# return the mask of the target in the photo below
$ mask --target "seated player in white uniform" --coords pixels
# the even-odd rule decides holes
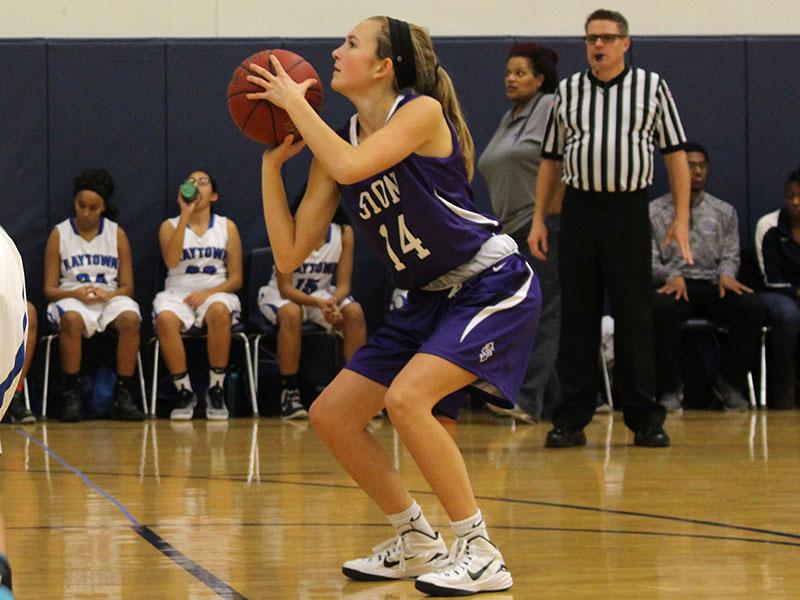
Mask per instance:
[[[343,335],[345,360],[349,359],[366,340],[366,325],[362,308],[350,295],[354,254],[354,232],[341,208],[329,226],[325,237],[293,273],[280,273],[274,266],[270,282],[259,290],[258,304],[261,311],[270,322],[278,326],[277,346],[279,369],[281,377],[281,412],[284,419],[306,418],[308,414],[301,401],[298,376],[300,361],[302,329],[303,322],[313,322],[330,332],[334,328],[340,329]]]
[[[22,371],[25,355],[26,332],[28,324],[24,275],[22,261],[13,241],[0,226],[0,271],[3,275],[0,279],[0,420],[10,404]],[[0,517],[0,600],[14,598],[11,594],[11,571],[8,561],[4,525]]]
[[[168,268],[164,291],[157,293],[153,303],[153,312],[162,355],[178,392],[170,418],[174,420],[192,420],[197,400],[188,373],[187,361],[181,333],[194,328],[206,327],[209,368],[209,387],[206,396],[206,418],[225,421],[229,415],[224,399],[223,389],[231,342],[231,327],[239,321],[241,309],[240,300],[235,293],[243,285],[242,246],[237,227],[231,219],[216,214],[213,209],[219,198],[217,183],[208,172],[198,170],[191,173],[186,182],[195,188],[195,196],[187,200],[179,190],[177,200],[181,214],[162,222],[159,234],[162,256]]]
[[[114,192],[113,177],[104,169],[88,169],[74,179],[74,215],[55,226],[48,239],[45,252],[44,277],[44,295],[50,302],[47,308],[47,317],[52,326],[58,329],[60,362],[63,375],[62,421],[81,421],[81,407],[79,387],[82,352],[82,337],[89,338],[111,326],[118,331],[116,362],[117,378],[112,401],[112,417],[123,420],[143,420],[145,415],[131,402],[137,355],[139,349],[141,316],[138,304],[133,299],[134,286],[131,247],[125,232],[111,219],[115,210],[108,203]]]

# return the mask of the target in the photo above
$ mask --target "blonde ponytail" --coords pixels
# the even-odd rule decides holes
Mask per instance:
[[[417,25],[409,23],[414,51],[416,78],[413,89],[419,93],[433,97],[442,105],[445,116],[454,127],[461,150],[468,178],[471,182],[474,174],[474,144],[465,119],[450,76],[438,62],[431,39],[426,30]],[[377,54],[379,58],[389,58],[393,56],[387,18],[382,16],[369,18],[382,24],[381,30],[377,37],[378,47]]]

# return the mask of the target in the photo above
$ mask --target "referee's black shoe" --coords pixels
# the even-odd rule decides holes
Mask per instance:
[[[573,431],[555,427],[549,432],[546,438],[545,447],[552,448],[561,448],[585,446],[587,442],[585,434],[582,430]]]
[[[670,438],[661,426],[655,425],[650,425],[644,429],[635,433],[634,440],[634,445],[642,447],[669,447],[671,443]]]

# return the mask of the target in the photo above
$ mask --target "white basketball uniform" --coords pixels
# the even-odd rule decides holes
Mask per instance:
[[[208,309],[214,302],[220,302],[226,305],[230,311],[233,325],[239,322],[241,310],[241,302],[236,294],[224,292],[214,293],[196,310],[183,301],[190,292],[206,290],[221,285],[227,278],[227,249],[228,241],[227,218],[212,213],[208,228],[202,236],[198,236],[188,225],[185,231],[182,258],[174,268],[169,269],[165,282],[165,290],[157,294],[153,302],[153,317],[159,313],[166,310],[176,314],[182,323],[182,331],[186,331],[194,327],[201,327]],[[168,220],[176,228],[179,217],[174,217]]]
[[[323,245],[311,252],[302,265],[292,273],[294,288],[312,296],[324,299],[330,299],[336,291],[333,281],[342,253],[342,227],[338,224],[332,223],[329,227],[327,237]],[[268,284],[259,289],[258,304],[261,311],[272,324],[277,324],[277,314],[280,308],[291,302],[281,296],[278,286],[275,266]],[[330,331],[332,326],[325,318],[320,308],[302,305],[304,321],[310,321]],[[340,302],[339,309],[353,302],[353,298],[349,296]]]
[[[118,288],[119,258],[117,239],[119,226],[114,222],[101,216],[97,235],[90,242],[81,236],[74,219],[68,219],[56,225],[59,235],[60,277],[59,288],[65,290],[74,290],[87,284],[113,291]],[[84,323],[84,336],[88,338],[98,332],[103,332],[122,312],[132,311],[141,319],[140,309],[136,301],[127,296],[116,296],[105,302],[90,305],[74,298],[65,298],[49,304],[47,308],[47,319],[58,330],[62,315],[70,310],[80,313]]]
[[[5,413],[16,390],[24,363],[26,338],[28,325],[25,283],[22,260],[16,246],[4,230],[0,226],[0,267],[2,274],[0,278],[0,420]]]

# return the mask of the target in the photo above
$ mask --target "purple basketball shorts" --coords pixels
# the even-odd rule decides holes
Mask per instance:
[[[388,313],[385,325],[373,334],[365,345],[360,348],[348,363],[347,368],[383,385],[389,387],[396,376],[416,353],[425,353],[438,356],[476,375],[478,379],[470,388],[487,394],[486,399],[500,406],[509,407],[515,404],[533,346],[541,305],[541,293],[538,279],[520,254],[512,254],[464,282],[460,287],[434,292],[411,289],[406,306]],[[458,404],[456,412],[464,401],[451,398],[452,394],[445,399]]]

